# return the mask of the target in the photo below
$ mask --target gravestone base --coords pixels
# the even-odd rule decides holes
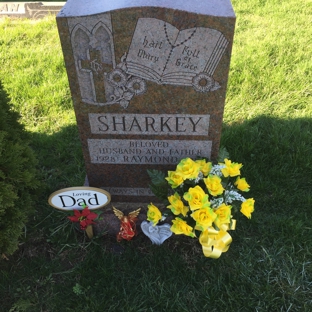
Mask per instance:
[[[114,213],[112,207],[114,207],[122,212],[126,215],[131,212],[141,207],[145,207],[148,205],[141,203],[133,203],[130,205],[128,204],[115,202],[110,204],[108,208],[106,208],[100,216],[100,220],[96,221],[96,225],[93,225],[94,230],[94,234],[99,236],[103,235],[116,236],[120,229],[120,221]],[[140,224],[146,219],[146,209],[141,209],[137,222],[136,222],[138,233],[141,232]]]
[[[161,201],[152,193],[147,184],[147,187],[143,188],[136,188],[130,187],[131,183],[130,185],[129,183],[129,187],[108,187],[100,186],[98,187],[110,193],[111,197],[113,198],[114,202],[118,202],[118,201],[122,202],[125,196],[127,196],[127,202],[130,206],[130,203],[134,205],[138,202],[138,197],[139,195],[140,202],[150,203],[151,202],[158,203]],[[88,177],[86,175],[84,183],[84,186],[90,186]],[[124,195],[120,195],[121,192]]]
[[[108,205],[105,209],[103,209],[100,215],[100,220],[96,221],[97,222],[93,226],[95,236],[103,236],[107,235],[116,237],[120,229],[120,220],[115,215],[113,211],[113,207],[123,212],[126,217],[130,212],[131,212],[141,208],[140,212],[137,218],[136,224],[137,234],[143,233],[140,226],[143,221],[146,221],[147,215],[147,207],[149,203],[131,203],[117,202],[113,202]],[[167,208],[162,204],[156,206],[162,211],[163,211]]]

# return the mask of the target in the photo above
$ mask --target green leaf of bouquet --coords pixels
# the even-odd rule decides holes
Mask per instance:
[[[164,201],[167,201],[167,192],[168,194],[167,186],[160,186],[152,184],[149,185],[149,186],[154,195],[158,198]]]
[[[196,230],[194,231],[197,238],[199,238],[202,232],[203,231]]]
[[[153,169],[151,170],[147,170],[147,172],[149,176],[151,179],[152,184],[159,186],[167,186],[167,183],[165,179],[165,174],[163,172]]]
[[[224,162],[224,159],[227,159],[225,158],[229,159],[230,157],[229,158],[229,153],[225,147],[221,147],[219,151],[218,157],[217,161],[218,159],[218,162]]]

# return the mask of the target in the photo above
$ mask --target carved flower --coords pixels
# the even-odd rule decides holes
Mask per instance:
[[[122,70],[118,68],[113,69],[108,75],[108,79],[109,83],[110,83],[114,86],[118,87],[125,86],[125,85],[127,81],[127,77],[126,73]]]
[[[138,77],[132,77],[128,82],[126,86],[129,90],[130,91],[134,93],[136,95],[140,95],[146,92],[147,88],[145,80],[142,79]]]
[[[199,73],[199,74],[194,77],[193,76],[192,84],[195,90],[199,92],[207,92],[212,91],[213,87],[214,87],[215,83],[214,79],[212,77],[205,73]]]

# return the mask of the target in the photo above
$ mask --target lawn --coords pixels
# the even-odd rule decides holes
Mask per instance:
[[[38,20],[0,18],[0,62],[1,80],[32,139],[32,146],[38,158],[41,189],[35,213],[26,226],[18,251],[7,260],[0,260],[0,285],[1,311],[179,311],[312,311],[312,81],[312,2],[308,0],[297,1],[293,0],[248,0],[242,1],[232,0],[237,17],[222,135],[222,145],[226,147],[232,160],[243,163],[242,171],[251,186],[250,196],[256,199],[255,210],[250,221],[243,216],[238,218],[236,230],[231,232],[233,239],[230,249],[217,260],[205,258],[197,241],[184,237],[175,236],[160,246],[154,246],[143,234],[129,242],[116,243],[115,238],[104,236],[90,241],[74,230],[64,214],[52,209],[47,202],[48,196],[57,189],[83,184],[85,173],[80,143],[54,16]]]

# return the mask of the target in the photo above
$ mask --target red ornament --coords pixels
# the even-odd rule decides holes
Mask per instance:
[[[79,222],[80,224],[80,228],[83,230],[85,230],[89,224],[95,224],[94,220],[99,216],[97,214],[90,211],[87,206],[82,210],[81,211],[77,210],[73,210],[74,212],[74,216],[69,216],[68,218],[73,222]]]
[[[119,210],[114,207],[113,208],[114,214],[119,218],[121,222],[120,226],[120,230],[118,234],[117,235],[117,241],[119,242],[123,239],[130,241],[137,233],[136,229],[136,225],[137,217],[141,209],[141,208],[138,209],[130,213],[126,216]]]

